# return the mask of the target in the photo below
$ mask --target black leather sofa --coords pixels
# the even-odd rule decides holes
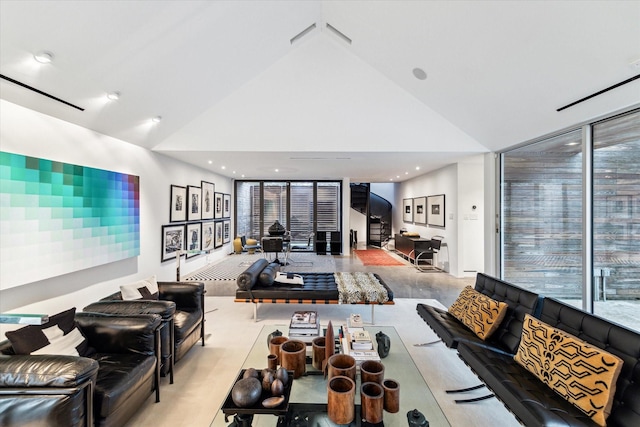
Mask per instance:
[[[462,342],[457,348],[459,356],[525,426],[598,426],[595,422],[584,413],[554,392],[510,357],[488,348]],[[540,320],[556,328],[569,333],[622,359],[624,363],[618,378],[611,413],[607,419],[607,426],[622,427],[631,427],[640,426],[640,334],[631,330],[573,307],[551,298],[543,298]]]
[[[173,323],[174,327],[174,345],[173,354],[174,362],[178,362],[200,339],[203,347],[205,343],[204,297],[205,292],[204,283],[200,282],[158,282],[159,296],[158,301],[167,301],[175,303],[175,310]],[[99,300],[106,301],[122,300],[122,292],[117,292]],[[162,353],[166,355],[170,352],[165,348]],[[115,312],[119,311],[120,307],[112,307]],[[103,307],[100,311],[108,309]],[[133,307],[137,306],[135,301]]]
[[[514,358],[522,333],[524,314],[532,314],[543,322],[569,333],[622,359],[624,363],[617,381],[612,410],[607,420],[607,426],[623,426],[628,427],[640,425],[640,334],[551,298],[545,298],[498,279],[478,273],[475,289],[494,299],[506,302],[510,307],[497,333],[487,341],[482,341],[446,311],[421,304],[417,305],[417,312],[436,333],[448,347],[457,349],[458,355],[474,372],[516,418],[526,426],[597,426],[595,422],[584,413],[556,393],[516,362]]]
[[[238,276],[235,302],[248,303],[254,303],[254,319],[257,318],[257,303],[292,304],[335,304],[339,303],[339,292],[334,273],[294,273],[303,279],[303,285],[282,284],[273,280],[280,267],[277,263],[269,263],[266,259],[262,258],[256,261]],[[376,274],[374,276],[386,290],[389,301],[382,303],[361,300],[358,304],[366,304],[372,306],[386,304],[393,304],[393,291],[389,288],[381,277]]]
[[[509,304],[507,312],[498,329],[486,342],[482,340],[447,311],[439,308],[424,304],[417,304],[417,312],[442,340],[448,348],[456,348],[460,342],[469,342],[477,345],[490,347],[496,351],[511,355],[515,354],[520,341],[525,314],[534,314],[539,303],[539,297],[536,293],[520,288],[509,283],[478,272],[476,277],[475,290],[495,300]]]
[[[15,355],[9,340],[0,342],[0,425],[4,427],[30,426],[123,426],[147,398],[156,390],[156,400],[159,400],[159,367],[156,356],[159,352],[159,334],[160,318],[156,315],[121,316],[96,313],[76,313],[75,318],[76,325],[96,352],[92,357],[33,355]]]

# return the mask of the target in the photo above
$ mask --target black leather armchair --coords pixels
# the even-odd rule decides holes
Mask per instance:
[[[96,352],[91,358],[70,356],[32,355],[15,355],[9,341],[0,342],[0,425],[8,427],[21,426],[121,426],[131,417],[154,390],[159,401],[159,367],[156,356],[159,352],[159,334],[160,318],[156,315],[121,316],[95,313],[77,313],[75,317],[76,325]]]
[[[111,301],[98,301],[84,307],[83,311],[90,312],[127,315],[146,314],[155,314],[160,316],[161,320],[160,333],[161,353],[161,375],[170,375],[170,383],[173,383],[174,349],[174,320],[176,309],[176,305],[173,301],[149,300],[124,301],[120,300],[113,300]]]
[[[203,282],[158,282],[159,294],[159,301],[167,301],[174,302],[176,307],[174,317],[174,362],[178,362],[200,339],[204,347],[205,344],[204,309],[204,297],[205,291]],[[121,292],[117,292],[102,299],[101,301],[105,301],[122,300]],[[166,350],[162,352],[166,355]],[[127,304],[132,301],[126,301]]]

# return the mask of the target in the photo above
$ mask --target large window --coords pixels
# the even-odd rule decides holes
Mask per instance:
[[[242,235],[258,239],[268,234],[268,229],[277,219],[290,233],[292,247],[313,250],[313,237],[316,231],[341,231],[341,182],[307,181],[236,181],[236,235]]]
[[[503,275],[506,280],[550,296],[580,300],[582,295],[582,196],[582,174],[581,131],[577,130],[560,136],[505,153],[503,157],[503,178],[502,182],[503,204]]]
[[[640,110],[629,113],[577,129],[573,131],[510,151],[502,154],[501,203],[501,260],[502,278],[544,295],[554,297],[583,308],[592,308],[595,313],[636,329],[640,329],[637,313],[640,309],[640,167]]]
[[[593,228],[594,240],[593,245],[595,278],[594,283],[594,311],[599,314],[615,311],[619,311],[618,316],[629,316],[623,310],[617,310],[620,300],[640,300],[640,112],[636,112],[598,123],[593,126],[593,173],[594,177],[593,192]],[[617,317],[621,323],[626,323],[627,318]],[[640,304],[634,316],[640,312]]]

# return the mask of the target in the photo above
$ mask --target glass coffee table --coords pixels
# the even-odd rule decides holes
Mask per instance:
[[[394,327],[365,327],[373,337],[379,330],[389,336],[391,343],[389,355],[381,360],[385,367],[385,378],[395,379],[400,384],[400,411],[396,413],[383,412],[383,423],[375,427],[408,426],[407,413],[416,409],[421,412],[429,423],[429,427],[451,426],[417,368]],[[326,413],[327,397],[327,381],[322,374],[314,369],[308,359],[307,374],[293,381],[287,410],[277,416],[273,414],[255,414],[250,420],[241,416],[236,420],[233,415],[226,414],[220,409],[211,423],[211,427],[236,426],[240,427],[283,426],[308,427],[333,426]],[[268,353],[267,340],[268,335],[277,329],[287,336],[288,326],[270,325],[263,328],[244,362],[243,367],[261,369],[266,367]],[[359,420],[360,402],[360,375],[358,371],[356,382],[355,402],[356,406],[356,419],[350,426],[372,426]],[[310,355],[310,345],[306,355]]]

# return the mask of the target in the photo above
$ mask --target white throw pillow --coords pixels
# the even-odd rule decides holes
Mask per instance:
[[[159,292],[156,277],[155,275],[147,279],[141,280],[140,281],[125,285],[121,285],[120,288],[123,300],[158,299],[158,294]]]

